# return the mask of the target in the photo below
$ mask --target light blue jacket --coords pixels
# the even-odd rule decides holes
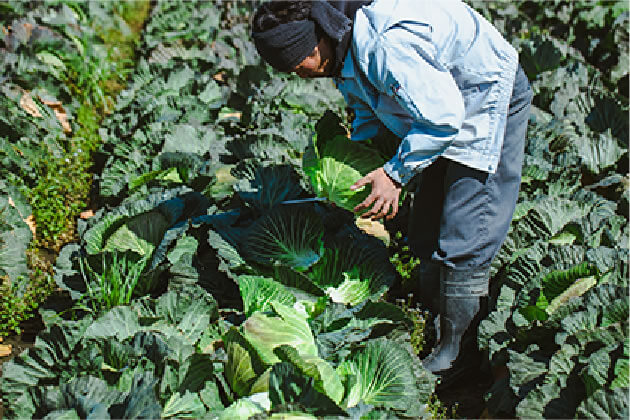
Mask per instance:
[[[404,185],[416,174],[436,160],[440,155],[478,170],[495,173],[503,141],[508,108],[518,63],[518,54],[490,23],[461,1],[445,0],[377,0],[358,10],[353,28],[353,39],[340,74],[335,80],[337,87],[355,112],[352,140],[364,140],[375,136],[383,124],[402,140],[396,154],[383,168],[395,180]]]

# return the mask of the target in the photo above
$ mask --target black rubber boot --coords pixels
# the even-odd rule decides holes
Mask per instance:
[[[430,260],[426,259],[422,259],[417,267],[416,267],[412,277],[414,281],[410,289],[417,301],[421,304],[423,308],[427,309],[436,317],[439,313],[440,281],[440,269],[441,265]]]
[[[480,359],[476,343],[477,328],[487,309],[487,304],[489,273],[488,268],[462,271],[456,271],[442,266],[441,270],[440,293],[440,340],[431,354],[422,361],[424,368],[443,378],[451,378],[478,364]]]

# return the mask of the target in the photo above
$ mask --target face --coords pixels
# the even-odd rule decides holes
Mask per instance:
[[[306,78],[325,77],[330,75],[333,63],[333,51],[328,41],[323,36],[317,45],[313,50],[311,54],[304,59],[301,63],[297,65],[293,71],[301,78]]]

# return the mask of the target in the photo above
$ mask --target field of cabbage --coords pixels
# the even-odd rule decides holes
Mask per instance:
[[[305,80],[277,73],[261,62],[249,37],[249,17],[257,2],[157,0],[149,2],[124,71],[103,41],[113,34],[133,34],[126,2],[0,0],[0,270],[3,328],[14,306],[40,292],[41,277],[54,279],[54,297],[30,309],[43,324],[32,346],[1,365],[2,414],[7,418],[313,418],[317,417],[390,418],[449,416],[435,404],[436,378],[422,368],[420,358],[431,350],[434,339],[421,329],[428,314],[413,310],[414,300],[404,294],[414,263],[404,245],[405,212],[391,224],[359,227],[350,209],[359,198],[346,187],[388,159],[393,143],[374,140],[371,147],[346,141],[352,120],[331,80]],[[629,418],[630,358],[628,271],[630,181],[628,163],[628,4],[624,1],[474,1],[468,2],[491,21],[516,48],[535,93],[518,205],[509,234],[492,267],[490,312],[478,330],[479,346],[488,356],[494,382],[484,392],[484,415],[494,418]],[[47,247],[55,257],[49,276],[26,256]],[[87,185],[83,206],[66,200],[72,183]],[[64,208],[74,225],[67,227],[51,208]],[[111,100],[104,92],[111,79],[121,86]],[[101,117],[87,118],[89,109],[96,109]],[[289,201],[314,197],[323,199],[297,203]]]

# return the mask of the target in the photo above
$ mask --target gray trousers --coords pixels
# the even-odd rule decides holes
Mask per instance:
[[[428,259],[455,270],[467,270],[488,267],[504,241],[510,225],[519,192],[526,134],[530,106],[533,95],[527,78],[519,65],[510,102],[504,140],[497,171],[491,174],[473,169],[445,158],[440,158],[422,172],[419,178],[410,214],[408,235],[410,250],[421,259]]]

